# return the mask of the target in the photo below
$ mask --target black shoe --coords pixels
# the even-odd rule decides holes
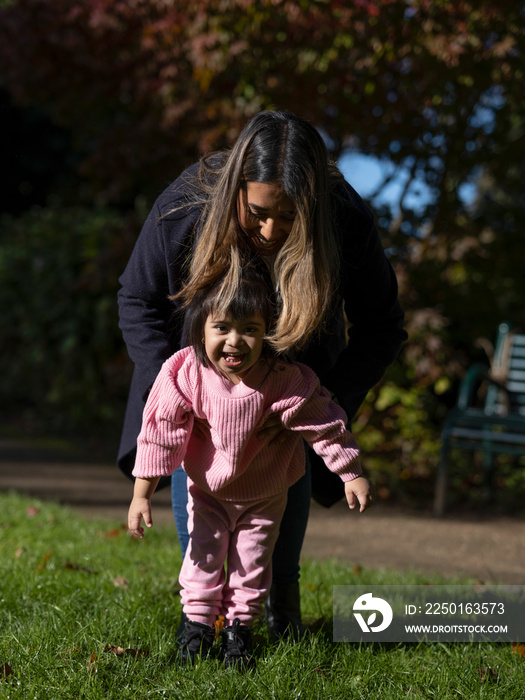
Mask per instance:
[[[175,637],[178,646],[182,639],[188,619],[185,613],[181,611],[181,616],[178,628],[177,629]]]
[[[200,655],[204,656],[208,654],[213,644],[215,637],[214,630],[208,625],[192,621],[187,621],[179,643],[179,648],[175,659],[180,663],[193,662],[196,656]]]
[[[224,628],[221,633],[222,645],[222,656],[226,666],[235,668],[239,670],[246,670],[254,666],[254,661],[251,656],[252,648],[252,632],[250,628],[241,624],[239,619],[236,617],[232,625]]]
[[[277,642],[282,638],[293,638],[296,642],[302,637],[304,630],[301,619],[299,582],[296,581],[288,583],[276,583],[272,584],[265,608],[265,615],[270,635],[271,642]]]

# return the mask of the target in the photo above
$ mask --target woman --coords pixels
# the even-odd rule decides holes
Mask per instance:
[[[349,417],[353,417],[369,389],[378,382],[406,339],[395,276],[383,251],[371,212],[330,161],[321,136],[307,121],[286,112],[267,111],[254,115],[229,152],[214,154],[188,169],[159,196],[144,226],[121,280],[119,296],[120,326],[131,358],[135,365],[118,459],[120,467],[128,476],[132,470],[145,399],[164,361],[181,347],[182,309],[196,294],[226,274],[225,294],[234,297],[246,256],[255,254],[267,266],[280,299],[281,310],[271,341],[275,350],[310,366],[342,405]],[[273,583],[267,606],[268,624],[273,635],[300,631],[299,558],[307,522],[311,495],[324,505],[330,505],[343,496],[339,479],[332,481],[324,465],[311,458],[314,468],[288,491],[288,501],[273,558]],[[185,473],[178,469],[172,477],[173,508],[183,554],[187,546]],[[271,416],[261,430],[279,439],[280,423]],[[350,325],[347,344],[343,308]]]

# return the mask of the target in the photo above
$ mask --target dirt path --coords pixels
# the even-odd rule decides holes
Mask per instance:
[[[363,515],[352,512],[342,502],[327,511],[313,502],[302,556],[310,558],[335,558],[365,567],[420,571],[431,578],[434,573],[464,576],[490,583],[525,584],[525,520],[517,518],[462,518],[447,516],[438,520],[431,515],[401,512],[393,508],[377,505]],[[41,499],[58,501],[89,517],[98,516],[109,517],[125,523],[132,485],[112,464],[90,463],[48,451],[36,450],[17,443],[0,440],[0,491],[15,490]],[[158,522],[173,523],[169,490],[165,489],[154,496],[154,516]]]

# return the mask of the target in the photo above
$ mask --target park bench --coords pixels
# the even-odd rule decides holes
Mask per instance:
[[[439,516],[443,515],[446,501],[447,479],[451,449],[458,448],[473,451],[481,451],[487,493],[492,496],[492,484],[494,468],[494,457],[499,454],[525,455],[525,334],[513,329],[509,323],[504,322],[499,325],[494,351],[494,356],[490,368],[478,363],[469,368],[460,386],[456,406],[447,414],[442,431],[442,446],[434,497],[434,513]]]

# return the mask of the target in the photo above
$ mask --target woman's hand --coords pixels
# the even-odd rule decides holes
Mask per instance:
[[[350,509],[354,509],[357,503],[359,506],[359,512],[363,512],[372,505],[374,488],[370,481],[365,477],[357,477],[357,478],[347,482],[345,482],[345,494]]]
[[[289,431],[284,427],[278,414],[271,414],[266,420],[262,427],[257,431],[257,435],[261,440],[268,439],[268,444],[277,445],[283,443],[286,439]]]

